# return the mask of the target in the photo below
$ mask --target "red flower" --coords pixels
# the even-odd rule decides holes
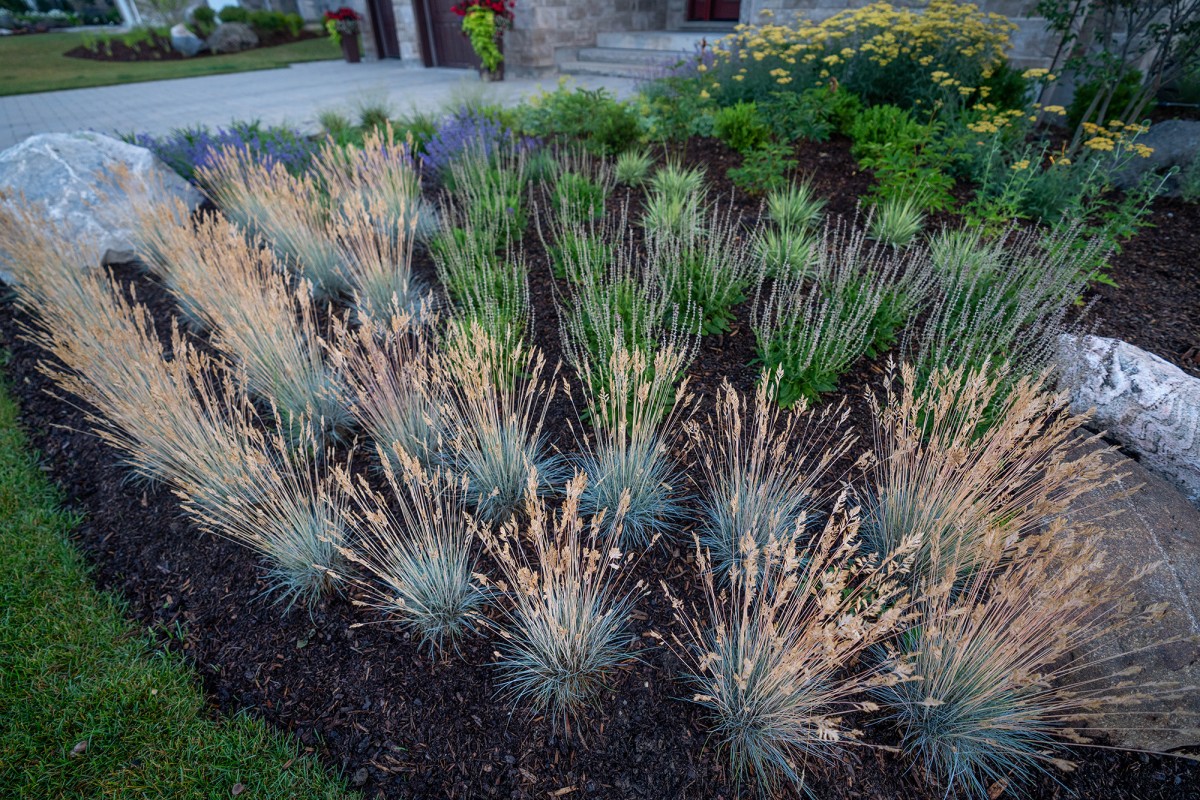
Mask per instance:
[[[464,17],[476,8],[488,10],[494,13],[500,22],[510,25],[514,18],[513,8],[515,8],[515,0],[463,0],[451,7],[452,12],[460,17]]]
[[[325,11],[323,15],[323,21],[327,22],[331,21],[344,22],[356,22],[361,19],[360,15],[352,9],[348,7],[342,7],[332,11]]]

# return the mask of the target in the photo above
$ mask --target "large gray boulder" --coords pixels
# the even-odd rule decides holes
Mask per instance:
[[[257,35],[250,26],[243,23],[232,22],[219,25],[207,40],[208,47],[215,53],[236,53],[257,47],[259,43]]]
[[[1069,392],[1073,410],[1080,413],[1095,407],[1095,424],[1139,457],[1142,464],[1177,486],[1191,502],[1200,507],[1200,379],[1190,376],[1169,362],[1120,340],[1094,336],[1060,336],[1058,353],[1059,389]]]
[[[1161,616],[1145,623],[1137,622],[1111,632],[1087,648],[1092,667],[1072,677],[1073,682],[1098,681],[1094,686],[1112,687],[1113,696],[1126,695],[1144,686],[1159,694],[1138,705],[1114,708],[1102,714],[1088,733],[1102,733],[1112,744],[1129,749],[1200,754],[1200,627],[1200,511],[1184,500],[1175,487],[1118,453],[1107,455],[1122,478],[1113,484],[1080,497],[1069,514],[1082,522],[1097,522],[1105,567],[1120,576],[1158,564],[1131,588],[1137,609],[1162,608]],[[1116,688],[1123,681],[1133,684],[1127,688]]]
[[[181,23],[174,26],[170,29],[170,38],[173,49],[187,57],[196,56],[205,46],[205,42],[185,25]]]
[[[1172,167],[1178,167],[1181,171],[1187,168],[1193,160],[1200,157],[1200,121],[1172,119],[1157,123],[1151,126],[1148,132],[1138,137],[1137,141],[1154,149],[1153,153],[1147,158],[1134,157],[1125,169],[1114,176],[1114,182],[1119,188],[1127,189],[1134,185],[1149,171],[1165,175]],[[1168,180],[1164,192],[1170,196],[1178,193],[1178,175]]]
[[[133,261],[134,249],[129,211],[132,200],[166,201],[179,196],[193,209],[201,202],[202,196],[196,189],[159,161],[149,150],[95,132],[36,134],[0,153],[0,202],[41,204],[48,218],[60,226],[64,234],[75,238],[93,255],[95,264]],[[11,282],[11,276],[0,267],[0,280]],[[122,188],[114,179],[123,175]]]

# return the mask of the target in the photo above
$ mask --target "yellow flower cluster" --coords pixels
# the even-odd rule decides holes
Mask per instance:
[[[1104,126],[1095,123],[1085,122],[1082,126],[1084,133],[1090,137],[1083,142],[1083,146],[1089,149],[1102,152],[1111,152],[1119,147],[1126,148],[1142,158],[1146,158],[1153,154],[1153,148],[1134,140],[1148,130],[1148,125],[1126,124],[1119,120],[1112,120]]]
[[[980,111],[985,112],[985,115],[967,125],[968,129],[978,134],[997,134],[1001,129],[1009,126],[1023,116],[1025,112],[1019,109],[998,110],[991,104],[985,104],[974,107]]]
[[[946,81],[950,76],[944,69],[945,61],[959,57],[975,60],[985,65],[997,64],[1003,57],[1016,26],[1001,15],[982,13],[976,5],[948,0],[932,0],[922,11],[906,8],[896,8],[886,2],[876,2],[862,8],[843,11],[817,24],[800,13],[791,25],[766,22],[756,25],[738,25],[733,34],[717,43],[714,52],[719,59],[730,60],[736,52],[756,60],[778,59],[788,64],[809,63],[818,59],[830,68],[861,57],[883,67],[901,58],[911,59],[923,67],[936,66]]]

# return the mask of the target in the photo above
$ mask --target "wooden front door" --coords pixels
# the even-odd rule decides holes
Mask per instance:
[[[421,27],[424,62],[426,66],[477,69],[482,66],[462,31],[462,19],[450,10],[456,0],[413,0],[417,11],[417,24]]]
[[[688,19],[695,21],[737,21],[740,17],[740,0],[689,0],[688,11]]]
[[[392,0],[368,0],[367,5],[377,54],[379,58],[400,58],[401,54],[398,40]]]

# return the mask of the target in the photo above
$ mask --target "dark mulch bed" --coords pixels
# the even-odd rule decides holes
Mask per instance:
[[[81,45],[68,51],[64,55],[68,57],[100,61],[126,62],[176,60],[203,58],[224,55],[205,50],[193,56],[185,56],[172,47],[170,38],[152,34],[152,41],[142,41],[131,47],[118,37],[110,38],[107,47],[100,45],[93,49]],[[314,38],[318,38],[319,34],[308,31],[301,31],[299,35],[293,37],[286,30],[268,33],[258,32],[259,42],[257,49],[282,45]]]
[[[53,387],[35,368],[41,354],[20,336],[20,316],[8,302],[0,305],[0,346],[13,354],[6,372],[27,429],[48,473],[63,487],[68,504],[85,514],[76,539],[94,566],[97,583],[127,598],[131,615],[163,636],[181,625],[184,651],[196,665],[214,709],[226,713],[248,710],[291,732],[372,798],[730,798],[733,792],[698,709],[688,703],[675,656],[640,633],[671,630],[670,607],[657,590],[639,602],[634,622],[637,660],[621,670],[612,689],[571,735],[555,735],[549,723],[497,699],[491,640],[475,639],[448,660],[434,660],[391,623],[351,607],[350,598],[332,598],[313,609],[285,612],[261,596],[265,586],[259,562],[248,550],[201,533],[183,518],[167,490],[132,484],[112,452],[89,434],[81,410],[49,395]],[[1200,304],[1197,253],[1200,209],[1163,201],[1154,208],[1156,228],[1142,234],[1117,257],[1113,275],[1123,288],[1097,290],[1100,332],[1121,336],[1180,364],[1200,342],[1195,310]],[[1200,799],[1200,768],[1180,759],[1090,750],[1080,752],[1077,772],[1043,778],[1028,796],[1042,798],[1125,798],[1143,800]],[[810,781],[816,797],[869,799],[938,797],[900,759],[879,749],[845,749],[836,765],[818,766]],[[692,373],[693,388],[710,400],[723,375],[745,390],[754,383],[748,303],[729,335],[706,338]],[[856,171],[843,141],[805,149],[800,158],[835,213],[850,214],[869,179]],[[554,295],[564,288],[553,277],[533,227],[526,240],[538,342],[552,361],[560,355]],[[650,553],[637,569],[654,586],[663,578],[685,598],[698,599],[685,545],[672,545]],[[862,364],[842,382],[853,424],[867,434],[862,391],[877,385],[883,362]],[[165,323],[173,304],[153,281],[129,268],[115,274],[148,302],[158,321]],[[722,170],[738,157],[709,142],[687,150],[688,161],[706,161],[719,191],[729,192]],[[567,399],[551,412],[553,441],[568,450],[573,440]],[[884,743],[894,740],[886,724],[875,723],[868,739]],[[421,259],[417,270],[431,274],[429,261]]]

